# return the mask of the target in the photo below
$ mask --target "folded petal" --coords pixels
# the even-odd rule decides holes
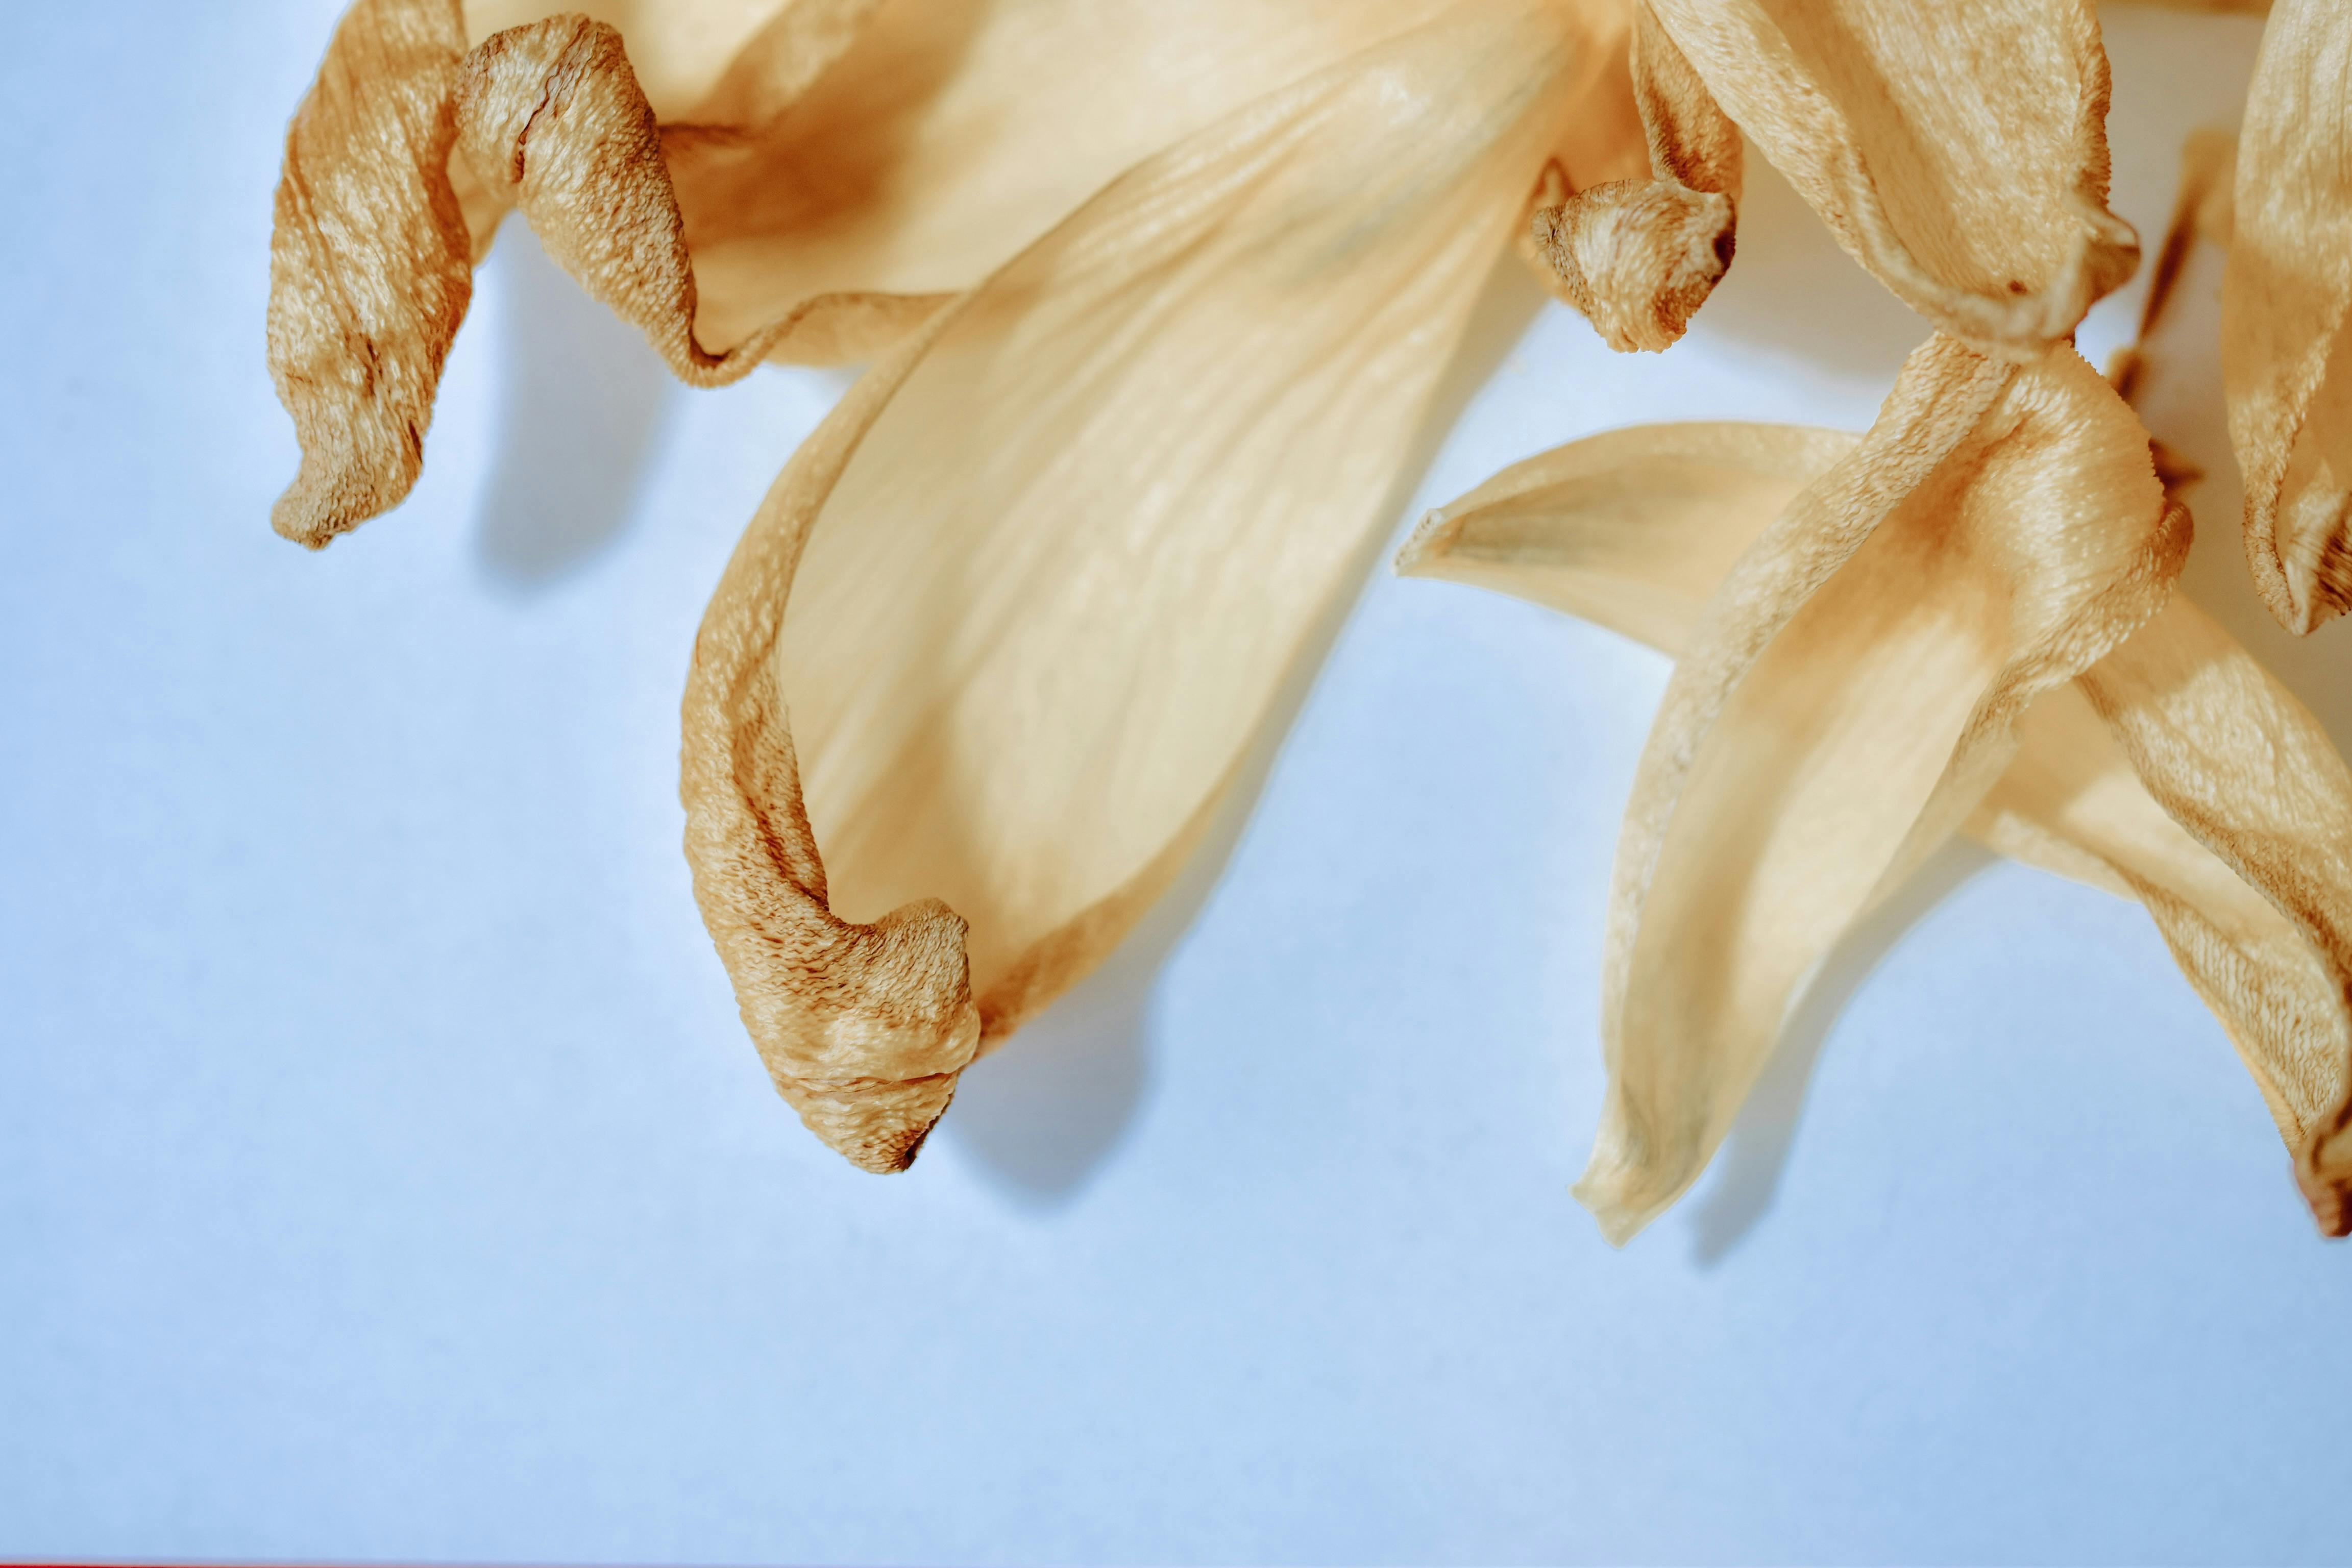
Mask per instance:
[[[2137,258],[2133,231],[2106,208],[2108,68],[2090,0],[1653,0],[1663,22],[1715,99],[1817,212],[1854,258],[1935,326],[1987,352],[2022,360],[2068,334],[2094,301],[2129,277]]]
[[[2236,165],[2233,233],[2223,288],[2223,368],[2233,446],[2244,478],[2246,548],[2257,587],[2273,614],[2290,630],[2305,634],[2352,605],[2352,346],[2346,321],[2352,308],[2352,11],[2335,0],[2281,0],[2270,16],[2250,93]]]
[[[2195,839],[2268,900],[2278,917],[2247,928],[2268,938],[2245,963],[2227,946],[2221,961],[2190,968],[2201,989],[2231,997],[2231,1014],[2255,1014],[2263,1028],[2231,1031],[2294,1156],[2297,1179],[2324,1232],[2339,1237],[2352,1230],[2352,1036],[2344,1015],[2352,973],[2352,778],[2318,721],[2217,625],[2183,601],[2089,671],[2081,683],[2151,794]],[[2301,984],[2263,989],[2263,980],[2292,964]]]
[[[1531,180],[1590,74],[1572,13],[1509,2],[1464,9],[1277,93],[1139,166],[874,369],[787,468],[740,544],[704,623],[687,698],[683,789],[698,897],[775,1082],[819,1135],[867,1169],[895,1169],[910,1159],[978,1042],[1001,1038],[1106,954],[1180,868],[1271,710],[1286,674],[1349,593],[1400,486],[1415,429],[1486,270],[1503,253]]]
[[[2139,900],[2250,1068],[2286,1141],[2323,1232],[2342,1235],[2347,1222],[2347,1103],[2352,1100],[2352,1005],[2347,1003],[2347,916],[2352,916],[2352,781],[2316,722],[2221,629],[2177,591],[2163,610],[2079,678],[2036,699],[2018,725],[2016,754],[1966,825],[1968,833],[1999,852]],[[1587,438],[1520,464],[1430,517],[1400,558],[1401,571],[1489,587],[1568,611],[1677,655],[1691,637],[1715,586],[1799,490],[1852,449],[1855,437],[1789,426],[1687,425],[1633,428]]]
[[[1733,253],[1743,153],[1738,131],[1719,109],[1645,0],[1635,0],[1636,22],[1629,64],[1653,177],[1610,181],[1569,194],[1564,170],[1547,171],[1554,183],[1531,217],[1531,235],[1545,279],[1561,298],[1589,318],[1612,350],[1662,350],[1673,344],[1728,267]]]
[[[2186,516],[2164,501],[2137,419],[2069,349],[2017,367],[1938,337],[1912,356],[1871,434],[1793,503],[1734,566],[1671,683],[1635,783],[1614,879],[1601,1026],[1612,1079],[1600,1144],[1580,1192],[1613,1240],[1626,1238],[1696,1179],[1767,1057],[1802,979],[1864,911],[1967,816],[2009,761],[2014,722],[2036,696],[2078,673],[2158,607],[2186,547]]]
[[[454,103],[464,45],[456,0],[358,0],[337,26],[317,79],[291,121],[275,205],[267,333],[268,366],[303,450],[299,475],[272,510],[277,532],[315,548],[354,521],[394,506],[415,482],[440,372],[470,296],[470,243],[464,216],[445,173],[457,134]]]

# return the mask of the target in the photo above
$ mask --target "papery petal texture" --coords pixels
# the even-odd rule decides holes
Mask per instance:
[[[337,26],[317,79],[292,118],[276,199],[267,336],[270,372],[303,448],[299,473],[272,510],[278,532],[315,548],[356,521],[394,506],[414,485],[442,366],[471,295],[470,242],[464,216],[445,173],[457,135],[454,103],[465,44],[456,0],[358,0]]]
[[[1660,18],[1717,100],[1865,268],[1937,328],[1988,353],[2025,360],[2069,333],[2092,302],[2127,279],[2137,262],[2136,237],[2106,206],[2108,69],[2091,0],[1654,0]]]
[[[2315,721],[2221,630],[2177,591],[2162,610],[2080,677],[2037,698],[2018,724],[2015,754],[1965,825],[1968,834],[2000,852],[2141,901],[2250,1068],[2295,1160],[2298,1179],[2324,1233],[2344,1234],[2346,1105],[2352,1102],[2352,1011],[2346,995],[2352,887],[2352,781]],[[1484,586],[1549,605],[1679,655],[1693,635],[1719,581],[1801,491],[1853,449],[1858,438],[1842,432],[1769,425],[1643,426],[1589,437],[1521,463],[1429,518],[1399,561],[1401,571]]]
[[[2036,697],[2096,659],[2160,605],[2187,542],[2187,518],[2162,497],[2136,418],[2068,348],[2019,367],[1939,336],[1912,356],[1871,434],[1795,499],[1730,570],[1675,674],[1638,773],[1613,881],[1601,1026],[1612,1085],[1600,1142],[1580,1192],[1613,1240],[1626,1238],[1696,1179],[1766,1058],[1801,983],[1854,921],[1966,818],[2008,762],[2016,720]]]
[[[2306,633],[2352,605],[2352,345],[2346,323],[2352,308],[2352,10],[2334,0],[2282,0],[2271,13],[2252,86],[2236,161],[2233,231],[2224,279],[2222,361],[2232,443],[2244,479],[2246,551],[2257,588],[2273,615],[2290,630]]]
[[[698,894],[771,1074],[815,1131],[862,1166],[894,1170],[910,1159],[973,1053],[1014,1028],[1107,953],[1181,866],[1272,710],[1286,677],[1348,596],[1410,463],[1415,428],[1535,174],[1604,51],[1559,8],[1512,3],[1469,6],[1294,84],[1137,166],[869,373],[782,474],[731,562],[699,637],[686,707],[684,795]]]

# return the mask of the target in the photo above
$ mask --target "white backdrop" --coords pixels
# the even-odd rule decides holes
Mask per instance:
[[[675,794],[677,696],[701,605],[755,498],[844,380],[768,371],[725,393],[687,393],[509,227],[455,356],[415,499],[318,558],[273,538],[266,513],[295,456],[260,363],[268,215],[280,133],[331,24],[331,0],[237,5],[11,6],[0,23],[5,539],[0,611],[0,1554],[969,1563],[984,1561],[2344,1561],[2351,1475],[2339,1406],[2352,1257],[2315,1238],[2255,1091],[2136,906],[1958,850],[1838,960],[1714,1175],[1622,1255],[1570,1200],[1602,1088],[1593,1025],[1600,912],[1616,821],[1664,665],[1608,634],[1450,584],[1371,581],[1237,835],[1108,969],[980,1069],[911,1174],[862,1176],[814,1142],[767,1087],[689,898]],[[1493,288],[1412,515],[1542,447],[1618,423],[1728,416],[1864,426],[1921,325],[1851,267],[1777,179],[1754,163],[1738,265],[1682,348],[1621,359],[1512,274]],[[2258,24],[2112,11],[2118,205],[2153,246],[2187,127],[2234,117]],[[2276,655],[2243,580],[2209,359],[2158,388],[2158,428],[2223,477],[2197,495],[2199,594]],[[2281,656],[2306,696],[2352,740],[2343,628]],[[2128,331],[2137,285],[2085,328],[2095,360]],[[2189,285],[2208,319],[2219,266],[2206,254]]]

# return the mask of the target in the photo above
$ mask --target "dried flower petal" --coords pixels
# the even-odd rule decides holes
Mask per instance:
[[[1666,27],[1715,98],[1866,268],[1938,328],[1987,352],[2026,360],[2071,331],[2092,302],[2129,277],[2137,258],[2133,231],[2106,208],[2108,68],[2090,0],[1652,0]]]
[[[2252,87],[2237,160],[2233,237],[2224,281],[2222,359],[2232,441],[2245,482],[2246,549],[2257,588],[2273,615],[2290,630],[2305,634],[2352,605],[2352,349],[2346,321],[2352,309],[2352,10],[2336,0],[2282,0],[2269,17]]]
[[[1408,457],[1415,425],[1537,168],[1594,68],[1570,14],[1516,2],[1466,9],[1288,88],[1140,164],[870,372],[781,476],[728,569],[699,637],[686,707],[684,795],[698,895],[776,1085],[820,1136],[869,1170],[908,1162],[981,1040],[1002,1037],[1102,957],[1180,868],[1274,704],[1286,673],[1343,600]]]
[[[1729,573],[1671,684],[1642,763],[1620,847],[1605,965],[1602,1033],[1612,1080],[1599,1147],[1579,1192],[1613,1240],[1628,1237],[1696,1178],[1767,1057],[1799,984],[1852,923],[1967,816],[2009,760],[2014,722],[2036,696],[2076,674],[2158,608],[2187,544],[2187,517],[2162,498],[2137,419],[2068,348],[2016,367],[1937,337],[1912,356],[1871,434],[1796,499]],[[1762,483],[1790,484],[1787,465]]]
[[[336,27],[318,78],[291,121],[276,202],[268,327],[268,363],[281,399],[292,416],[302,450],[300,472],[272,510],[277,531],[314,548],[358,521],[394,506],[415,483],[441,368],[471,295],[470,238],[446,171],[457,134],[453,105],[464,42],[456,0],[357,0]]]
[[[2143,902],[2191,983],[2220,1019],[2265,1095],[2323,1232],[2345,1233],[2347,1102],[2352,1104],[2352,1012],[2346,996],[2352,955],[2352,783],[2315,720],[2178,591],[2164,609],[2082,676],[2036,700],[2018,725],[2016,754],[1965,826],[1992,849]],[[1587,438],[1517,465],[1430,517],[1400,559],[1400,571],[1486,586],[1554,606],[1679,655],[1722,577],[1798,493],[1855,447],[1852,435],[1789,426],[1694,425],[1633,428]]]
[[[1611,181],[1566,195],[1564,173],[1548,169],[1550,186],[1531,218],[1532,237],[1557,294],[1591,321],[1605,342],[1617,351],[1663,350],[1675,342],[1732,261],[1742,156],[1741,139],[1657,19],[1647,0],[1638,0],[1630,65],[1654,178]]]

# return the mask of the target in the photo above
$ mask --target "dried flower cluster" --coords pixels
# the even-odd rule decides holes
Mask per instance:
[[[1601,1020],[1611,1090],[1583,1199],[1619,1241],[1672,1203],[1705,1168],[1811,971],[1852,925],[1953,833],[2141,901],[2253,1072],[2323,1231],[2352,1227],[2352,778],[2313,717],[2174,587],[2191,523],[2130,401],[2138,357],[2103,378],[2073,348],[2084,312],[2134,272],[2137,238],[2107,207],[2107,66],[2090,0],[609,0],[602,20],[510,0],[355,0],[289,132],[273,254],[269,361],[304,448],[276,526],[313,547],[398,502],[417,474],[436,380],[498,222],[517,208],[557,260],[698,385],[773,361],[871,363],[777,479],[721,580],[698,637],[684,705],[683,794],[698,897],[773,1080],[818,1136],[868,1170],[908,1164],[969,1065],[1105,956],[1189,857],[1296,663],[1377,547],[1422,417],[1489,265],[1512,246],[1617,349],[1668,348],[1732,263],[1745,147],[1780,169],[1856,260],[1923,318],[1924,335],[1868,433],[1698,424],[1609,432],[1522,463],[1427,520],[1400,569],[1497,587],[1616,627],[1679,660],[1638,773],[1614,872]],[[2255,581],[2283,624],[2305,632],[2352,603],[2352,373],[2337,374],[2352,279],[2352,7],[2282,0],[2271,17],[2239,149],[2200,144],[2149,300],[2151,329],[2197,234],[2227,240],[2226,378]]]

